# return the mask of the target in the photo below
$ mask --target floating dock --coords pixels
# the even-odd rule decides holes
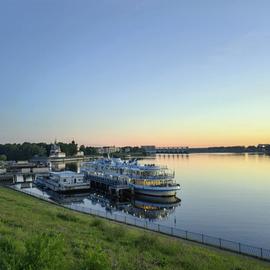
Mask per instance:
[[[87,176],[87,178],[90,182],[90,185],[91,189],[95,189],[104,191],[113,197],[117,197],[122,196],[128,193],[130,193],[131,190],[129,186],[127,181],[122,181],[114,179],[110,179],[100,176],[94,176],[90,175],[92,176]]]

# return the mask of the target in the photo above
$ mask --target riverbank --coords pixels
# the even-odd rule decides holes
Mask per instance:
[[[1,269],[28,269],[32,266],[32,269],[85,269],[89,267],[95,269],[269,269],[269,264],[254,259],[248,258],[182,241],[154,233],[148,232],[94,217],[74,212],[36,199],[5,188],[0,187],[0,261]]]

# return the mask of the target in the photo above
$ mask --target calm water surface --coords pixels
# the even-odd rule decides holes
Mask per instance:
[[[181,184],[182,188],[178,195],[182,200],[181,206],[177,207],[175,211],[176,221],[178,227],[193,231],[242,242],[253,245],[258,245],[266,248],[270,248],[270,157],[261,155],[233,154],[193,154],[188,156],[175,155],[157,156],[155,162],[159,164],[166,164],[171,168],[175,170],[177,182]],[[172,216],[167,222],[172,222]]]
[[[101,197],[100,198],[85,196],[74,196],[63,199],[61,203],[66,204],[71,203],[111,212],[121,212],[126,215],[136,215],[142,218],[146,217],[150,220],[163,224],[195,232],[207,234],[226,239],[266,248],[270,248],[270,157],[261,155],[233,154],[192,154],[188,156],[184,155],[157,155],[156,158],[139,161],[144,164],[151,163],[166,165],[171,169],[175,170],[176,176],[176,181],[181,185],[181,189],[176,196],[181,199],[181,204],[177,203],[172,203],[173,207],[167,207],[172,202],[166,202],[157,209],[151,209],[153,205],[143,198],[139,198],[134,202],[125,206],[116,207]],[[76,166],[68,164],[68,169],[76,170]],[[142,204],[150,209],[146,211],[142,209]]]

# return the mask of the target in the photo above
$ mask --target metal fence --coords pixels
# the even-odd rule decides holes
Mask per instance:
[[[88,214],[95,215],[100,217],[105,218],[118,222],[134,226],[145,229],[162,233],[171,236],[195,242],[238,253],[254,257],[265,260],[270,261],[270,250],[268,249],[261,248],[248,245],[233,241],[231,241],[203,234],[188,231],[177,228],[159,224],[154,222],[141,219],[137,217],[129,216],[119,213],[112,213],[72,204],[73,205],[65,205],[64,207],[69,209]],[[43,195],[34,193],[28,190],[19,190],[29,195],[51,202],[56,203],[47,197]]]

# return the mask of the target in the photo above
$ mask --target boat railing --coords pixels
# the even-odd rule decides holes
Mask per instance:
[[[134,175],[130,176],[130,178],[137,180],[148,180],[146,181],[151,180],[170,180],[174,178],[174,174],[172,173],[167,173],[169,174],[162,175],[150,176]]]
[[[146,164],[144,165],[138,165],[139,168],[144,169],[151,169],[151,167],[154,171],[154,169],[163,170],[168,170],[168,167],[165,165],[158,165],[152,164],[154,165],[150,164],[151,165]]]
[[[170,182],[172,183],[157,184],[159,185],[149,184],[151,185],[145,184],[146,185],[140,184],[133,184],[141,187],[145,187],[143,186],[148,187],[180,187],[180,184],[178,184],[175,182]]]

